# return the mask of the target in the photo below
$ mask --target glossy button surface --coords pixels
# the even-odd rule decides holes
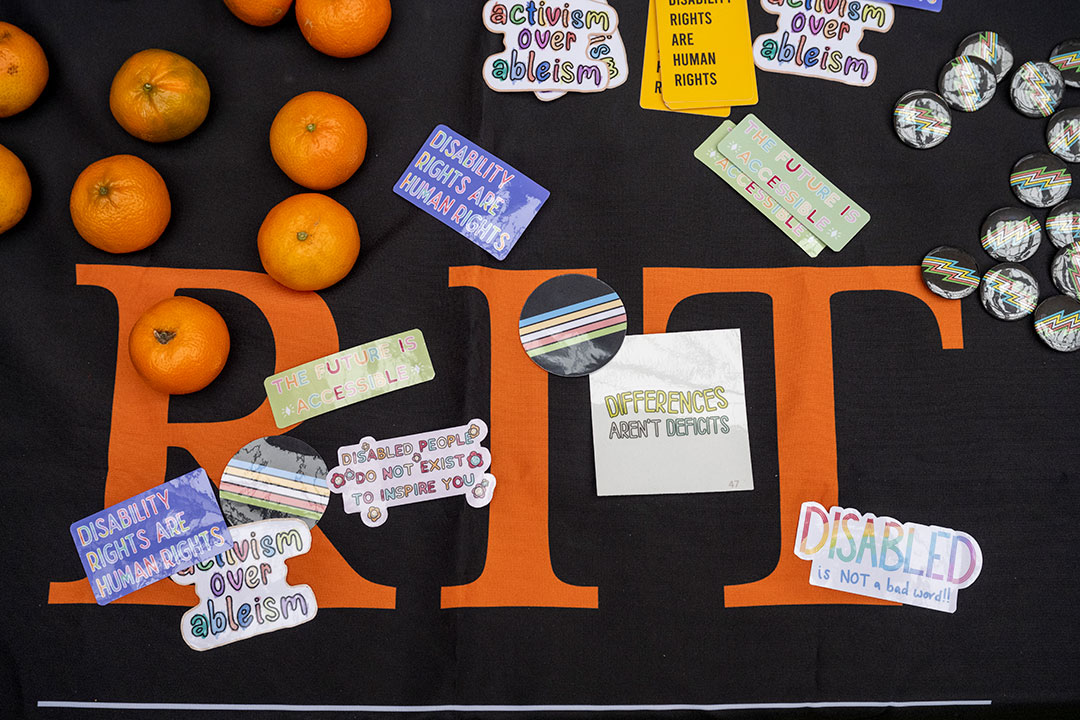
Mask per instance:
[[[1058,295],[1046,299],[1039,304],[1035,312],[1035,328],[1038,335],[1049,347],[1062,352],[1072,352],[1080,349],[1080,303],[1073,299],[1062,295]]]
[[[1046,223],[1046,232],[1055,246],[1061,248],[1080,240],[1080,199],[1067,200],[1052,208],[1048,215]]]
[[[972,112],[986,105],[994,95],[997,83],[993,68],[985,60],[971,56],[962,56],[950,60],[942,70],[939,76],[939,92],[951,108],[966,112]]]
[[[933,92],[924,90],[916,90],[907,93],[898,101],[894,109],[894,129],[898,137],[909,146],[919,149],[929,149],[942,143],[949,135],[952,125],[951,113],[943,98]]]
[[[583,376],[595,371],[611,360],[621,347],[626,331],[626,312],[621,298],[610,286],[593,277],[577,274],[565,274],[550,279],[538,286],[526,300],[520,316],[519,335],[524,350],[535,363],[550,373],[565,377]]]
[[[992,268],[983,276],[980,288],[980,295],[984,308],[993,316],[1002,320],[1016,320],[1033,313],[1038,301],[1038,284],[1035,278],[1024,266],[1014,263],[1002,263]]]
[[[1051,265],[1051,274],[1054,284],[1060,292],[1080,301],[1080,241],[1057,251]]]
[[[1014,105],[1019,112],[1030,117],[1046,117],[1053,113],[1061,102],[1064,92],[1064,82],[1061,74],[1057,67],[1047,62],[1031,61],[1021,65],[1013,76],[1010,86],[1010,96]]]
[[[1080,88],[1080,38],[1065,40],[1056,46],[1051,54],[1050,62],[1056,66],[1061,73],[1065,84],[1070,87]]]
[[[1071,187],[1071,175],[1063,160],[1046,153],[1034,153],[1021,158],[1015,165],[1010,175],[1010,184],[1016,196],[1024,203],[1034,207],[1042,208],[1051,207],[1064,199]]]
[[[1074,107],[1060,110],[1054,114],[1048,122],[1046,135],[1049,149],[1056,155],[1067,162],[1074,163],[1080,163],[1080,108]]]
[[[996,210],[990,214],[982,224],[980,238],[983,248],[990,256],[999,261],[1020,262],[1029,258],[1036,252],[1042,240],[1043,232],[1039,222],[1030,211],[1011,207]]]
[[[1001,39],[997,32],[990,31],[983,31],[966,36],[957,49],[957,56],[975,56],[985,61],[992,67],[997,81],[1001,81],[1013,66],[1014,57],[1010,46]]]
[[[930,251],[924,258],[921,265],[923,279],[928,288],[937,295],[949,299],[960,299],[973,293],[979,286],[978,266],[974,258],[963,250],[948,246],[940,246]]]

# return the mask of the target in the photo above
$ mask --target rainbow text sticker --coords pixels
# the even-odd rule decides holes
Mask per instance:
[[[225,552],[171,576],[180,585],[195,585],[200,603],[185,613],[181,622],[182,637],[191,648],[202,651],[307,622],[314,618],[318,609],[314,593],[308,585],[288,585],[286,559],[308,552],[311,546],[311,535],[307,525],[301,519],[273,519],[231,527],[234,545]]]
[[[495,477],[486,472],[491,462],[490,450],[479,445],[489,432],[486,423],[477,418],[464,425],[379,441],[367,436],[358,444],[338,448],[338,465],[328,471],[327,482],[331,491],[342,495],[346,513],[361,513],[365,524],[374,527],[385,523],[388,507],[460,495],[474,508],[483,507],[491,501],[496,482]]]

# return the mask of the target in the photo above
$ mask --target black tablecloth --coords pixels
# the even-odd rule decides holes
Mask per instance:
[[[968,33],[993,29],[1011,44],[1018,61],[1047,58],[1057,42],[1080,34],[1076,0],[1031,3],[946,0],[940,14],[899,7],[889,33],[867,33],[861,47],[880,61],[877,81],[867,88],[759,71],[754,113],[871,213],[873,219],[846,249],[810,259],[691,154],[720,120],[640,109],[638,99],[647,3],[615,0],[632,75],[622,88],[543,103],[528,94],[497,94],[483,84],[480,65],[502,42],[482,26],[479,3],[400,0],[385,40],[367,56],[344,61],[319,54],[305,43],[292,13],[271,29],[249,28],[216,0],[4,0],[0,16],[36,36],[51,62],[48,87],[33,108],[0,122],[0,141],[23,159],[34,186],[29,214],[0,240],[5,490],[0,575],[5,609],[0,655],[4,716],[145,718],[170,711],[49,707],[56,702],[310,705],[483,713],[549,705],[584,714],[588,707],[687,705],[738,715],[743,704],[825,703],[842,716],[984,714],[1079,705],[1075,549],[1080,414],[1076,407],[1079,358],[1043,346],[1028,320],[1009,323],[991,318],[974,297],[932,311],[915,267],[934,245],[957,245],[992,266],[979,244],[979,226],[989,212],[1015,203],[1007,177],[1018,157],[1045,148],[1045,122],[1019,115],[1003,87],[985,110],[955,114],[952,135],[938,148],[920,153],[892,133],[893,104],[908,89],[935,88],[939,71]],[[255,238],[266,211],[300,189],[275,166],[269,150],[268,127],[284,101],[309,89],[341,94],[364,114],[370,135],[367,159],[354,178],[327,193],[354,212],[363,238],[360,259],[347,279],[307,300],[287,339],[293,364],[412,328],[422,329],[438,373],[434,381],[312,419],[289,431],[326,456],[366,435],[384,439],[483,418],[491,422],[492,467],[502,493],[483,511],[449,500],[398,508],[389,524],[370,530],[334,502],[318,526],[355,573],[381,586],[381,607],[322,607],[313,622],[200,654],[179,637],[181,605],[63,602],[65,584],[84,578],[68,525],[104,507],[107,481],[149,487],[205,464],[214,480],[222,462],[200,445],[210,423],[244,418],[265,402],[263,379],[275,371],[275,331],[254,288],[265,288]],[[520,347],[499,320],[520,311],[521,294],[563,268],[593,272],[622,295],[632,333],[738,327],[742,333],[755,490],[746,493],[596,497],[587,380],[518,374]],[[820,478],[837,478],[841,506],[965,531],[980,541],[986,566],[951,614],[904,606],[736,603],[733,588],[766,578],[793,549],[781,541],[781,489],[802,452],[822,459]],[[549,188],[552,196],[503,263],[391,193],[393,185],[432,129],[446,124]],[[117,389],[133,304],[171,288],[213,304],[231,327],[232,353],[224,372],[207,390],[169,401],[166,422]],[[166,178],[174,210],[160,241],[135,254],[112,256],[91,247],[74,232],[67,205],[73,181],[90,162],[121,152],[145,158]],[[213,100],[205,125],[184,140],[157,145],[131,138],[111,116],[106,102],[113,74],[130,54],[154,46],[192,59],[209,78]],[[526,524],[539,546],[500,546],[503,590],[475,597],[444,590],[482,577],[501,499],[500,533]],[[988,707],[886,710],[865,704],[992,700]],[[1028,264],[1048,297],[1052,250],[1048,242]],[[523,460],[498,455],[528,434],[548,449]],[[342,565],[296,572],[317,588],[333,585]],[[526,575],[550,561],[548,585],[512,576],[515,552]],[[750,0],[753,35],[771,31],[775,19]],[[831,338],[831,357],[790,344],[806,337]],[[154,442],[115,436],[120,418],[127,428],[154,427]],[[777,373],[802,354],[810,375]],[[791,403],[808,412],[813,426],[793,426]],[[265,417],[245,441],[271,432]],[[1080,105],[1080,90],[1068,89],[1064,105]],[[310,337],[294,334],[311,312]],[[664,310],[683,284],[688,298]],[[234,716],[219,706],[198,717]],[[800,396],[824,387],[832,397]]]

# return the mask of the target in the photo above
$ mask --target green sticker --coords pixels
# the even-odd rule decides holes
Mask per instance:
[[[794,151],[754,115],[749,113],[716,147],[718,151],[730,160],[752,180],[751,190],[758,188],[768,193],[829,248],[839,252],[870,219],[869,214]]]
[[[396,390],[432,380],[435,374],[421,331],[415,329],[369,342],[290,369],[266,378],[264,385],[277,426],[284,428],[327,412]]]
[[[718,144],[737,126],[732,121],[724,121],[695,151],[693,155],[742,195],[757,209],[811,257],[815,257],[827,246],[818,239],[774,198],[744,173],[731,161],[718,151]]]

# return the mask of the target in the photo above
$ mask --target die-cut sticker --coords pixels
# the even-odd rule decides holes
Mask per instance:
[[[393,391],[432,380],[435,373],[421,330],[415,329],[369,342],[269,376],[263,383],[277,427],[282,428],[342,407]]]
[[[504,260],[548,198],[550,193],[520,171],[445,125],[437,125],[395,185],[394,193],[443,223],[499,260]]]
[[[909,522],[901,523],[891,517],[862,514],[856,509],[833,507],[828,511],[817,502],[803,502],[801,509],[794,551],[799,558],[812,561],[809,581],[811,585],[951,613],[956,612],[958,591],[971,585],[980,575],[983,563],[981,547],[971,535],[948,528]]]
[[[181,623],[182,637],[192,649],[203,651],[277,630],[296,626],[314,619],[318,609],[314,593],[308,585],[290,585],[287,581],[288,568],[285,560],[310,551],[311,535],[307,525],[299,519],[274,519],[234,526],[232,531],[235,542],[231,548],[172,576],[173,581],[182,585],[194,585],[200,602],[184,614]]]
[[[778,15],[776,32],[757,37],[753,43],[754,60],[758,68],[768,71],[814,77],[857,86],[869,86],[876,80],[877,62],[875,58],[861,51],[859,47],[864,31],[887,32],[893,24],[894,10],[890,4],[870,2],[827,1],[821,4],[821,11],[807,10],[803,2],[794,7],[785,0],[761,0],[762,6],[767,12]]]
[[[609,83],[606,89],[613,89],[626,82],[629,68],[626,57],[625,47],[619,32],[615,31],[610,33],[590,35],[588,39],[590,56],[608,64],[609,72]],[[535,91],[535,95],[543,101],[548,102],[563,96],[567,91]],[[606,4],[608,0],[597,0]]]
[[[97,603],[104,605],[170,575],[178,570],[216,554],[232,543],[230,534],[206,472],[199,469],[152,488],[72,524],[70,530]]]
[[[378,441],[368,436],[356,444],[339,448],[338,465],[328,471],[328,489],[342,496],[346,513],[361,513],[365,524],[373,528],[385,523],[389,507],[453,496],[463,495],[471,507],[478,508],[490,504],[496,484],[496,477],[486,472],[491,463],[490,451],[479,443],[489,434],[484,420],[474,419],[464,425]]]
[[[219,489],[222,511],[230,525],[238,525],[273,518],[300,518],[311,528],[323,517],[330,495],[326,485],[326,464],[314,449],[302,441],[289,436],[272,436],[252,441],[234,455],[223,472]]]
[[[490,0],[483,7],[483,22],[489,31],[503,35],[504,49],[484,60],[483,78],[490,89],[501,92],[548,90],[572,90],[580,92],[598,92],[607,88],[612,78],[609,62],[590,53],[589,35],[617,33],[618,16],[613,8],[596,0],[568,0],[560,5],[556,4],[539,6],[531,0],[527,3]]]

